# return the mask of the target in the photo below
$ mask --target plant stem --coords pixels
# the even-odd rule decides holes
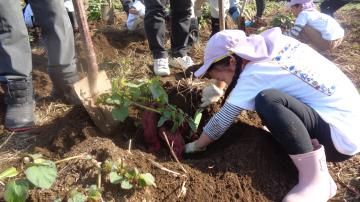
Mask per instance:
[[[71,160],[81,158],[85,157],[84,156],[84,154],[79,155],[75,156],[74,156],[59,160],[54,163],[57,164]]]
[[[161,114],[161,112],[153,108],[145,106],[135,102],[130,102],[133,104],[138,107],[143,108],[143,109],[155,112]]]

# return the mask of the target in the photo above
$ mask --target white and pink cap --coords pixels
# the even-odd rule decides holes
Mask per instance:
[[[297,4],[301,4],[303,6],[303,10],[313,10],[315,9],[316,11],[316,7],[313,1],[314,0],[292,0],[286,4],[287,9],[289,9],[293,6]]]
[[[195,76],[199,77],[206,73],[206,72],[213,63],[217,62],[226,57],[232,54],[235,54],[244,59],[251,61],[262,61],[272,59],[276,53],[280,51],[282,47],[281,38],[282,34],[281,29],[276,27],[265,31],[258,35],[252,35],[247,37],[243,31],[239,30],[224,30],[217,33],[211,37],[206,46],[204,54],[204,64],[195,72]]]

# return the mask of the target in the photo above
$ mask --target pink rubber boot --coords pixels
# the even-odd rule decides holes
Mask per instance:
[[[324,149],[323,145],[319,145],[314,151],[308,153],[296,155],[290,155],[291,158],[298,170],[298,175],[299,181],[297,185],[287,194],[283,200],[283,202],[323,202],[327,201],[335,195],[337,188],[335,183],[328,171]]]

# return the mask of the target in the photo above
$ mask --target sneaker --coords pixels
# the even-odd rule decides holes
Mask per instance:
[[[154,71],[155,75],[160,76],[166,76],[170,75],[169,63],[167,58],[161,58],[159,59],[154,59]]]
[[[181,68],[184,70],[185,70],[191,66],[195,64],[193,63],[192,59],[188,56],[182,56],[184,57],[171,58],[170,61],[170,66]]]

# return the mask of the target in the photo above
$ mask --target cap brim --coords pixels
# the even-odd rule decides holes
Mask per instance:
[[[290,10],[293,5],[296,5],[294,3],[288,2],[287,3],[285,6],[285,9],[289,9]]]
[[[194,75],[196,76],[194,77],[200,77],[206,73],[206,72],[209,68],[213,62],[211,61],[207,61],[209,62],[205,62],[199,69],[195,71]]]

